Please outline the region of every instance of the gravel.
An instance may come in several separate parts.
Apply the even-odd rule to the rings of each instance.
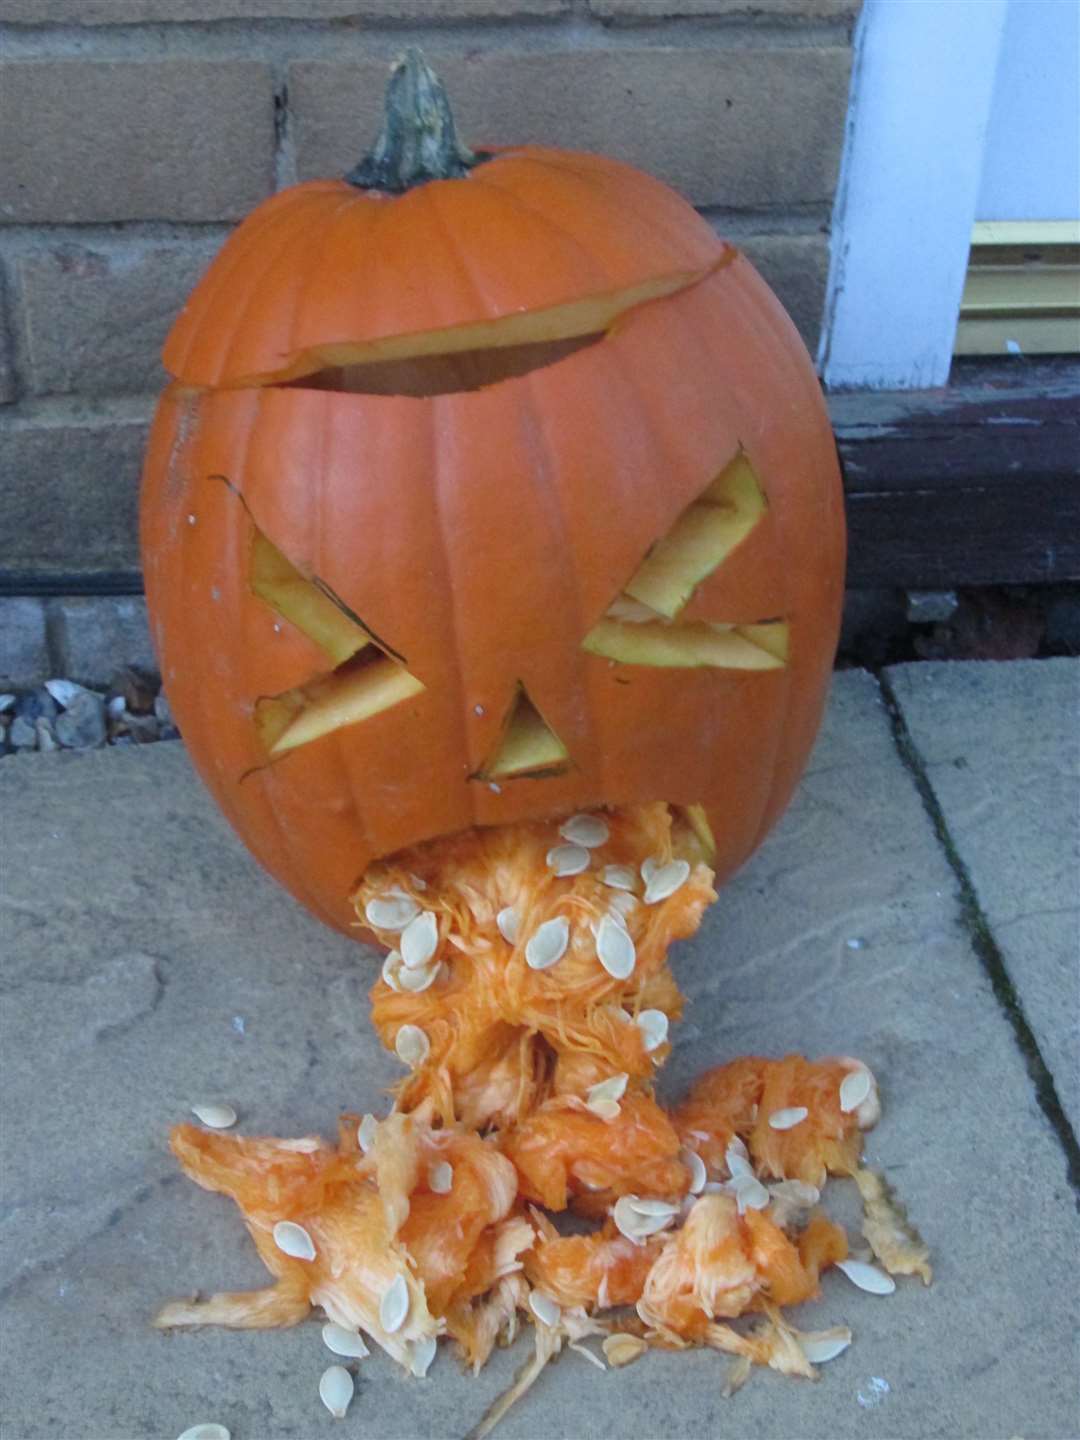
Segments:
[[[128,665],[115,672],[106,691],[94,690],[65,677],[54,677],[35,689],[0,694],[0,756],[33,751],[46,752],[62,749],[82,751],[180,738],[158,677]]]

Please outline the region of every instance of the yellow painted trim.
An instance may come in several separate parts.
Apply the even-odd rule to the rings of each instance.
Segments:
[[[1080,218],[1057,220],[1025,221],[978,221],[973,225],[972,246],[1028,246],[1073,245],[1080,244]]]

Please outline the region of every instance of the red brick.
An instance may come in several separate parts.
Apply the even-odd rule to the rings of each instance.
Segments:
[[[80,417],[10,415],[0,412],[0,449],[4,455],[5,483],[0,489],[0,552],[5,570],[43,575],[127,571],[138,567],[136,514],[138,482],[147,429],[145,421],[120,411],[115,418],[106,414]]]
[[[103,595],[98,596],[56,597],[48,602],[50,627],[60,674],[83,684],[104,688],[117,669],[128,664],[150,673],[157,672],[157,662],[150,635],[146,601],[142,595]]]
[[[166,379],[159,357],[164,337],[194,284],[221,243],[218,236],[200,242],[138,243],[106,247],[69,244],[21,256],[14,267],[21,289],[22,343],[30,392],[98,394],[156,391]]]
[[[49,676],[49,650],[47,638],[44,600],[29,596],[0,597],[0,689],[5,691],[38,685]]]
[[[100,61],[65,59],[5,62],[0,68],[0,135],[4,135],[5,161],[0,189],[0,220],[28,222],[100,222],[134,219],[216,220],[237,218],[248,210],[271,189],[274,135],[271,74],[267,65],[245,60]]]
[[[746,235],[734,241],[759,271],[789,312],[811,354],[815,353],[823,318],[829,259],[829,244],[827,235],[819,233],[803,235]],[[717,228],[723,232],[722,223]]]
[[[479,50],[431,54],[429,58],[447,83],[463,135],[472,143],[539,142],[608,153],[643,168],[674,185],[696,203],[740,208],[828,202],[835,187],[846,110],[850,52],[848,47],[677,48],[621,47],[538,53]],[[386,73],[383,63],[371,62],[302,61],[289,66],[289,88],[301,178],[340,173],[354,165],[377,131]]]
[[[8,318],[8,307],[6,302],[4,274],[0,271],[0,404],[11,403],[16,397],[17,391],[11,329]]]
[[[427,21],[489,19],[567,13],[573,0],[0,0],[0,21],[29,25],[66,24],[87,26],[160,22],[190,22],[235,19],[296,19],[312,21],[386,19]]]

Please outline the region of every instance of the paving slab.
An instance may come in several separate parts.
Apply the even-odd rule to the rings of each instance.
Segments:
[[[166,1130],[199,1097],[231,1099],[249,1133],[332,1133],[338,1110],[371,1108],[400,1067],[379,1049],[365,1015],[374,954],[318,927],[256,869],[201,790],[178,743],[133,750],[8,758],[0,764],[4,843],[2,978],[3,1164],[2,1384],[3,1440],[169,1440],[197,1420],[219,1419],[237,1440],[377,1435],[383,1440],[462,1437],[526,1358],[523,1347],[499,1353],[476,1381],[441,1354],[425,1382],[404,1377],[380,1354],[362,1363],[359,1393],[344,1423],[330,1421],[315,1392],[326,1357],[316,1322],[283,1332],[156,1334],[147,1323],[162,1300],[198,1289],[258,1287],[265,1276],[232,1205],[181,1178],[165,1147]],[[733,1400],[720,1398],[728,1362],[712,1353],[658,1354],[606,1376],[568,1353],[496,1432],[507,1440],[592,1436],[628,1440],[731,1434],[772,1440],[1064,1439],[1076,1435],[1076,1293],[1068,1278],[1080,1228],[1061,1150],[1035,1099],[1011,1032],[961,926],[952,874],[894,744],[876,682],[860,673],[839,676],[809,774],[779,830],[724,894],[675,963],[691,1002],[663,1088],[673,1098],[699,1069],[744,1051],[861,1054],[881,1077],[886,1114],[869,1141],[869,1158],[887,1169],[936,1254],[934,1286],[904,1280],[887,1300],[862,1294],[833,1272],[800,1324],[850,1322],[857,1340],[814,1384],[758,1372]]]
[[[968,875],[1074,1132],[1080,1135],[1080,658],[1011,662],[938,662],[894,667],[887,674],[952,841]]]

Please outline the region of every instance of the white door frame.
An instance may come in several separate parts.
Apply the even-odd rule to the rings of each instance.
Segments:
[[[983,151],[1008,0],[865,0],[856,27],[851,99],[833,221],[830,269],[818,366],[828,388],[925,388],[944,384],[948,377],[981,175]]]

